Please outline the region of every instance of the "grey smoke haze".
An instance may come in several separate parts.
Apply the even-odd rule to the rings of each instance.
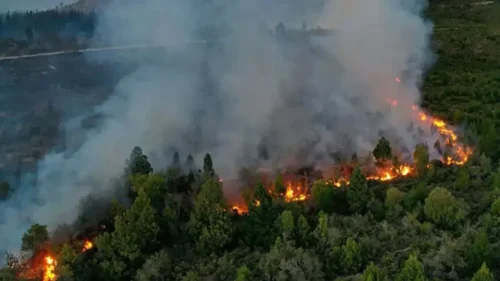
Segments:
[[[432,58],[428,48],[432,26],[419,16],[425,1],[376,0],[286,1],[234,1],[215,0],[211,2],[174,0],[170,1],[150,0],[135,4],[116,3],[100,17],[98,29],[111,42],[132,42],[170,45],[166,54],[155,58],[155,64],[145,63],[134,73],[121,80],[112,97],[95,110],[108,117],[101,127],[88,133],[82,146],[73,153],[49,155],[40,163],[38,185],[25,190],[10,201],[0,205],[0,249],[18,248],[22,234],[32,222],[47,224],[51,230],[61,224],[74,222],[78,215],[79,202],[88,195],[107,196],[111,193],[111,181],[123,171],[125,161],[134,146],[140,145],[153,162],[155,169],[165,168],[171,159],[164,152],[175,147],[183,157],[192,152],[199,163],[205,152],[212,153],[216,170],[223,176],[233,176],[242,165],[255,164],[275,168],[291,163],[331,163],[328,153],[338,151],[346,153],[372,151],[381,131],[401,140],[402,145],[412,148],[421,141],[406,130],[414,118],[409,112],[412,104],[420,100],[418,88],[423,70]],[[281,21],[298,29],[304,20],[311,27],[335,28],[339,33],[331,38],[312,39],[316,50],[280,43],[268,32],[258,28],[262,23],[272,28]],[[185,44],[197,39],[193,30],[205,23],[227,23],[231,34],[216,48],[208,50],[205,44]],[[258,147],[267,146],[267,161],[258,156]],[[391,111],[387,99],[399,100],[399,106]],[[122,58],[138,62],[139,57],[129,56]],[[395,77],[401,77],[402,83],[395,83]]]
[[[0,13],[11,11],[16,11],[39,10],[43,10],[50,9],[54,8],[62,3],[65,5],[73,3],[78,0],[2,0],[0,3]]]

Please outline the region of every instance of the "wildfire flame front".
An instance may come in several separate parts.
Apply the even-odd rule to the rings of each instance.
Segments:
[[[55,267],[57,263],[55,259],[50,256],[46,256],[45,259],[45,264],[46,262],[44,275],[43,277],[43,281],[52,281],[56,280],[57,277],[55,273]]]

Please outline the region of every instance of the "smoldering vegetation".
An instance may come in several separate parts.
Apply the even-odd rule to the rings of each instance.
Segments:
[[[88,197],[105,198],[115,196],[116,179],[121,176],[126,159],[134,146],[140,145],[156,169],[166,168],[174,151],[184,155],[191,153],[199,162],[204,153],[211,152],[217,171],[224,177],[234,177],[241,165],[252,165],[274,169],[289,165],[312,164],[320,166],[334,162],[333,154],[339,153],[348,157],[354,153],[369,153],[382,135],[394,140],[403,152],[412,150],[416,144],[424,141],[433,142],[436,137],[427,127],[419,135],[410,129],[415,119],[410,112],[412,105],[419,102],[419,86],[423,72],[432,61],[428,40],[433,26],[421,17],[424,1],[375,0],[287,1],[171,1],[149,0],[138,3],[131,1],[115,1],[99,17],[98,32],[112,44],[129,43],[166,45],[163,52],[148,60],[130,53],[119,59],[139,64],[138,69],[120,81],[111,97],[92,110],[104,118],[98,127],[84,133],[77,146],[68,151],[48,155],[39,163],[36,184],[22,187],[11,200],[0,204],[0,249],[14,248],[32,221],[48,225],[51,230],[62,224],[72,224],[78,216],[82,200]],[[333,35],[315,37],[311,29],[318,27],[334,30]],[[80,134],[71,125],[72,119],[65,125],[69,135]],[[398,107],[392,108],[389,99],[398,99]],[[87,60],[101,59],[90,55]],[[394,81],[400,76],[401,84]]]

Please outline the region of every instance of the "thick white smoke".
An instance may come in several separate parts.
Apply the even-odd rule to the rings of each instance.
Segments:
[[[166,44],[170,46],[160,52],[152,52],[153,62],[143,62],[144,56],[129,53],[121,58],[140,64],[139,68],[120,82],[111,98],[95,110],[107,116],[101,127],[88,133],[82,146],[73,153],[48,155],[40,164],[38,182],[35,187],[27,187],[10,201],[0,204],[0,249],[17,248],[23,233],[32,222],[47,224],[52,231],[60,224],[74,222],[79,214],[79,202],[89,195],[107,196],[111,194],[112,182],[123,170],[125,161],[134,146],[139,145],[152,160],[155,168],[165,168],[168,162],[164,152],[173,147],[183,155],[193,153],[199,162],[206,151],[212,154],[217,171],[224,176],[232,176],[241,165],[252,164],[269,165],[273,168],[293,162],[329,162],[329,153],[338,151],[346,153],[372,150],[381,130],[401,139],[411,149],[419,140],[406,131],[412,119],[407,110],[420,99],[418,88],[423,70],[431,56],[428,49],[431,27],[420,15],[425,1],[379,0],[342,0],[246,1],[242,0],[184,1],[147,0],[140,3],[129,1],[116,1],[99,19],[98,31],[101,39],[109,43]],[[272,29],[280,22],[284,22],[286,26],[301,30],[303,21],[309,26],[336,29],[333,37],[312,38],[310,44],[300,43],[300,32],[289,32],[287,36],[295,36],[299,42],[291,43],[292,39],[278,40],[277,36],[262,26]],[[198,28],[208,24],[227,27],[226,37],[219,42],[198,42]],[[390,110],[387,99],[399,100],[402,110]],[[401,77],[402,83],[395,83],[395,77]]]

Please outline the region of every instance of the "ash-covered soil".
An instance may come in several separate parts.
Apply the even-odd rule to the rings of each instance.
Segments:
[[[0,61],[0,177],[12,182],[22,174],[26,172],[35,171],[37,161],[44,155],[53,150],[60,150],[65,148],[63,122],[73,117],[79,115],[105,100],[112,92],[118,80],[134,68],[119,62],[106,54],[90,58],[81,54],[66,55],[4,61]],[[98,118],[91,115],[87,118],[82,120],[80,126],[84,128],[92,127]]]

